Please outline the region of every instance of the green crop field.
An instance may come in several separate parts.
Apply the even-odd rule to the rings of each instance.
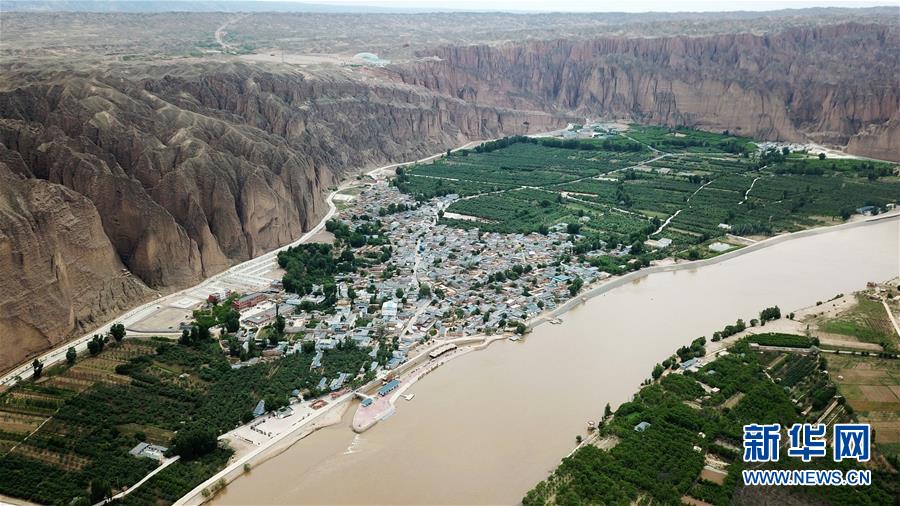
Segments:
[[[641,126],[633,125],[627,133],[628,137],[658,150],[668,152],[719,153],[742,153],[752,151],[755,147],[751,139],[747,138],[700,131],[684,128],[673,129],[665,127]]]
[[[132,457],[128,452],[139,442],[148,441],[172,448],[177,440],[176,433],[198,429],[219,435],[248,420],[255,404],[263,398],[270,409],[286,404],[292,388],[314,391],[321,377],[335,377],[339,371],[356,371],[369,362],[368,349],[348,346],[326,352],[321,369],[310,370],[312,354],[290,354],[279,360],[232,370],[219,345],[211,341],[190,347],[161,340],[130,340],[108,345],[98,356],[81,358],[74,366],[50,372],[36,382],[22,382],[0,396],[0,494],[46,504],[69,504],[79,498],[91,498],[92,484],[102,481],[115,492],[140,480],[158,464],[153,459]],[[221,447],[195,459],[185,458],[158,474],[127,499],[127,504],[170,504],[222,467],[232,452]],[[87,377],[85,370],[96,371]]]
[[[804,153],[759,152],[750,138],[685,129],[632,125],[628,131],[599,140],[508,138],[485,143],[472,150],[456,152],[428,164],[417,165],[400,172],[394,183],[400,190],[421,200],[452,194],[462,197],[447,207],[451,214],[442,221],[454,226],[506,233],[540,232],[559,223],[579,221],[581,233],[616,243],[629,243],[663,237],[672,239],[677,252],[731,233],[737,235],[765,235],[842,222],[865,205],[882,209],[900,200],[900,179],[897,164],[867,160],[818,158]]]
[[[754,351],[745,339],[729,347],[730,354],[711,361],[695,373],[668,374],[646,386],[598,422],[596,432],[558,465],[551,475],[528,492],[521,502],[526,505],[573,504],[733,504],[753,494],[751,503],[806,504],[886,504],[897,496],[897,479],[890,465],[872,465],[873,483],[865,487],[756,487],[745,487],[740,472],[750,466],[741,461],[742,426],[748,423],[779,423],[786,427],[796,422],[815,422],[826,412],[837,390],[826,370],[827,361],[816,356]],[[809,462],[783,455],[778,462],[762,464],[764,469],[850,469],[850,462],[836,463],[827,457]],[[889,417],[871,418],[886,435],[873,451],[880,453],[872,461],[887,457],[892,459],[896,430],[891,433]],[[847,407],[837,402],[826,423],[851,421]],[[878,381],[890,385],[890,359],[879,364],[882,374]],[[885,405],[896,406],[895,397],[878,404],[847,399],[865,407]],[[840,371],[849,378],[853,375],[846,358],[835,357],[845,368]],[[891,390],[869,388],[869,393],[886,398]],[[763,364],[770,364],[778,362],[777,370],[768,375]],[[717,392],[707,394],[709,387],[717,387]],[[718,481],[710,481],[709,476],[721,476]]]

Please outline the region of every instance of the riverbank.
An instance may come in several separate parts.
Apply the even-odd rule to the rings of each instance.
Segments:
[[[810,329],[810,319],[823,316],[832,318],[856,302],[849,300],[856,297],[856,292],[847,294],[842,294],[826,302],[782,311],[783,316],[776,320],[769,321],[764,325],[748,327],[743,331],[717,341],[707,340],[705,347],[706,352],[700,359],[699,364],[706,364],[716,359],[722,352],[735,344],[742,339],[751,336],[772,333],[777,333],[797,335],[812,335],[818,338],[823,345],[834,345],[839,343],[828,342],[828,337],[823,337],[823,332],[816,328]],[[851,349],[850,353],[864,353],[868,352],[877,353],[883,351],[880,346],[868,343],[848,341],[840,344]],[[566,457],[570,456],[581,447],[598,443],[600,432],[595,432],[582,440]],[[802,352],[795,348],[782,348],[768,346],[759,348],[776,351],[793,352]],[[679,373],[671,370],[666,370],[662,376]],[[832,353],[836,350],[820,349],[820,352]],[[788,318],[789,313],[794,318]]]
[[[726,252],[711,258],[701,260],[667,263],[662,265],[648,267],[619,276],[615,276],[588,285],[586,290],[553,309],[540,314],[526,322],[529,329],[558,318],[575,307],[625,284],[637,281],[654,273],[671,272],[695,269],[706,266],[710,266],[766,248],[789,241],[836,231],[871,225],[888,220],[896,220],[900,228],[900,208],[886,213],[875,216],[870,216],[840,224],[813,228],[779,235],[758,241],[738,249]]]
[[[274,437],[266,443],[254,448],[252,444],[248,446],[245,441],[238,444],[239,450],[225,468],[196,487],[173,504],[173,506],[200,505],[208,501],[235,479],[252,472],[253,468],[284,452],[297,442],[323,428],[340,423],[341,419],[349,406],[353,396],[351,392],[335,400],[329,407],[296,424],[293,428]],[[220,436],[219,440],[227,441],[236,439],[235,432],[240,428]]]
[[[856,222],[786,234],[760,241],[751,246],[723,254],[707,260],[678,263],[647,268],[598,283],[583,294],[571,299],[556,309],[543,313],[529,322],[532,328],[561,315],[581,305],[586,301],[616,288],[658,272],[671,272],[687,269],[694,269],[723,262],[749,253],[793,239],[830,232],[839,229],[859,227],[879,221],[894,219],[900,216],[896,212]],[[429,367],[424,359],[429,350],[425,351],[401,365],[396,372],[403,381],[381,408],[387,410],[359,422],[354,428],[357,432],[361,432],[373,426],[386,415],[392,414],[397,400],[409,387],[437,367]],[[192,494],[202,494],[203,489],[213,485],[224,477],[227,483],[242,475],[239,471],[244,461],[238,460],[196,490]],[[487,336],[472,336],[453,340],[441,341],[438,345],[454,342],[467,342],[480,341],[485,345],[504,337],[498,336],[485,343]],[[264,461],[273,456],[266,452],[270,445],[274,452],[280,453],[284,451],[283,447],[273,443],[262,448],[257,448],[253,453]],[[199,504],[203,500],[195,498],[178,504]],[[477,348],[472,346],[466,353],[457,353],[452,358],[457,358]],[[412,370],[412,377],[405,378],[401,376]],[[295,435],[287,447],[300,439]],[[278,442],[283,441],[284,436],[279,436]],[[565,331],[569,326],[561,326]]]
[[[310,400],[293,407],[295,412],[281,420],[271,414],[221,435],[218,439],[227,442],[236,452],[226,467],[196,487],[176,502],[175,506],[199,505],[209,500],[230,483],[247,473],[255,467],[279,455],[304,438],[323,428],[338,424],[352,404],[356,392],[349,392],[336,399],[330,400],[329,404],[317,411],[309,408]],[[450,360],[474,351],[482,350],[495,341],[506,339],[506,336],[471,336],[437,342],[400,366],[396,373],[411,375],[402,381],[402,387],[395,390],[389,400],[391,409],[400,395],[424,376]],[[425,360],[431,351],[450,343],[461,345],[470,344],[456,355],[439,357],[433,360]],[[259,440],[248,436],[247,431],[264,432],[266,428],[261,425],[276,419],[286,430]],[[374,380],[358,390],[371,391],[381,385],[381,380]],[[375,425],[381,416],[360,432]]]
[[[351,426],[355,432],[362,433],[393,414],[396,408],[396,401],[412,386],[418,381],[438,368],[452,360],[456,359],[474,351],[486,349],[490,344],[499,340],[508,339],[504,334],[497,336],[475,336],[453,340],[441,341],[419,355],[411,363],[416,364],[415,360],[428,355],[432,351],[448,345],[471,341],[470,345],[463,347],[459,347],[439,356],[423,362],[414,369],[408,371],[394,379],[399,382],[396,388],[387,395],[374,397],[371,405],[358,407]]]

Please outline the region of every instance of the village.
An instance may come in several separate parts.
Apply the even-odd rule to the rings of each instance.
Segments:
[[[281,280],[272,280],[267,288],[245,294],[225,291],[209,295],[207,306],[227,299],[240,314],[240,329],[235,333],[246,358],[233,364],[233,369],[304,350],[303,343],[315,350],[311,368],[320,367],[326,350],[333,350],[349,339],[358,347],[372,347],[370,371],[383,378],[407,360],[416,347],[456,338],[499,335],[517,336],[526,333],[528,321],[577,294],[582,285],[610,277],[608,273],[591,266],[559,261],[571,252],[574,236],[567,233],[565,222],[553,227],[547,235],[483,233],[476,229],[464,230],[437,223],[441,212],[459,196],[449,195],[424,203],[416,203],[382,178],[368,184],[356,186],[334,197],[341,208],[338,219],[353,228],[369,219],[379,219],[385,228],[385,242],[391,246],[390,260],[338,278],[334,308],[321,306],[325,298],[321,285],[314,285],[310,294],[301,295],[284,290]],[[357,372],[348,371],[333,378],[322,377],[317,390],[339,392]],[[278,318],[284,318],[283,338],[270,344],[266,337]],[[396,343],[384,364],[378,361],[378,342]],[[379,249],[368,244],[353,251],[358,257]],[[186,330],[194,323],[186,321],[181,324]],[[222,341],[223,352],[228,352],[227,343]],[[406,209],[389,214],[388,209]],[[333,234],[323,239],[333,243]]]

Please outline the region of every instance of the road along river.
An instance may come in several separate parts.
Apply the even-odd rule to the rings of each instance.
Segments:
[[[361,436],[349,429],[352,408],[340,424],[317,432],[232,483],[212,501],[217,504],[497,504],[518,502],[532,486],[545,477],[575,445],[575,435],[584,433],[587,420],[597,420],[607,402],[615,406],[631,397],[655,364],[698,335],[708,336],[739,317],[749,321],[763,307],[777,305],[788,311],[864,287],[867,280],[885,280],[900,274],[900,216],[889,219],[805,235],[712,264],[651,274],[601,294],[563,315],[563,325],[539,325],[524,343],[499,342],[483,351],[449,363],[410,388],[416,395],[412,402],[400,401],[396,413]]]

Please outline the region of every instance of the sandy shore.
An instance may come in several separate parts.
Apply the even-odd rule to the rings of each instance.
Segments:
[[[749,327],[745,330],[717,342],[707,341],[704,361],[712,360],[721,351],[732,345],[737,341],[747,336],[768,333],[782,333],[800,335],[805,335],[808,328],[812,335],[818,338],[821,344],[842,347],[862,351],[878,352],[883,351],[880,345],[858,341],[849,336],[825,333],[818,329],[815,321],[824,318],[833,318],[856,305],[856,293],[849,293],[822,303],[821,305],[813,305],[791,311],[782,311],[782,318],[768,322],[763,326]],[[792,320],[787,317],[791,312],[795,315]]]

